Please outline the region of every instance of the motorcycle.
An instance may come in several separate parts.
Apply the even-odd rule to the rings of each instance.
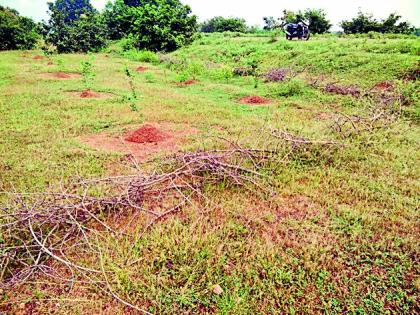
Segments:
[[[297,38],[300,40],[309,40],[310,36],[310,31],[307,25],[302,22],[296,23],[298,24],[292,23],[287,24],[284,26],[284,30],[286,34],[286,39],[288,40],[292,40],[293,38]]]

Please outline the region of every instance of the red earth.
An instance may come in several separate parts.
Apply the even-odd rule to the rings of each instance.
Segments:
[[[55,64],[51,61],[50,60],[47,64],[47,65],[51,66],[49,65],[53,65]]]
[[[156,143],[161,142],[167,140],[170,136],[151,125],[147,124],[145,124],[139,129],[129,134],[125,139],[127,141],[135,143]]]
[[[81,99],[82,98],[95,98],[100,96],[100,95],[96,93],[89,89],[84,91],[80,94]]]
[[[266,104],[270,103],[270,100],[267,99],[259,96],[247,96],[249,97],[244,97],[239,100],[241,103],[246,104]]]
[[[39,55],[37,55],[33,57],[33,60],[40,60],[44,59],[44,57]]]
[[[192,80],[189,80],[178,83],[178,86],[188,86],[193,85],[197,83],[197,81],[190,79]]]
[[[144,72],[148,70],[148,68],[146,67],[140,66],[135,70],[138,72]]]
[[[390,82],[388,81],[384,81],[382,82],[381,82],[375,85],[375,89],[376,87],[377,89],[387,91],[393,89],[394,85]]]

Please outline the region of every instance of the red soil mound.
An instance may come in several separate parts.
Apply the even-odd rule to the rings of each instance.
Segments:
[[[197,81],[193,80],[188,80],[186,81],[185,81],[178,83],[178,86],[188,86],[193,85],[197,83]]]
[[[54,73],[54,76],[57,78],[61,78],[66,79],[71,78],[71,75],[67,74],[63,72],[58,72]]]
[[[138,72],[144,72],[148,70],[148,68],[146,67],[140,66],[135,70]]]
[[[39,55],[37,55],[33,57],[33,60],[40,60],[44,59],[44,57]]]
[[[240,99],[240,102],[244,104],[266,104],[270,103],[270,100],[257,96],[249,96]]]
[[[51,61],[50,60],[47,64],[48,66],[53,65],[55,64]]]
[[[100,95],[96,93],[89,89],[84,91],[80,94],[81,99],[82,98],[96,98],[100,96]]]
[[[146,124],[139,129],[129,134],[125,139],[127,141],[137,143],[154,143],[161,142],[168,139],[169,135],[165,133],[162,132],[156,128],[151,125]]]
[[[391,82],[387,81],[382,81],[384,82],[381,82],[375,85],[375,88],[381,90],[387,91],[393,89],[394,87],[394,86]]]

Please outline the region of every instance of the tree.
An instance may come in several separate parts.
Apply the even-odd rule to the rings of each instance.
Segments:
[[[133,26],[137,15],[135,11],[130,8],[138,5],[133,5],[134,1],[126,0],[116,0],[115,3],[109,2],[106,4],[105,9],[103,15],[107,28],[108,35],[110,39],[114,40],[118,40],[128,36],[132,31]],[[139,0],[137,0],[136,3],[139,3]]]
[[[106,28],[102,18],[98,13],[91,5],[89,0],[56,0],[58,1],[48,3],[49,7],[50,18],[48,23],[45,27],[45,38],[47,43],[54,45],[59,53],[82,52],[97,51],[106,45]]]
[[[376,20],[371,14],[367,14],[360,11],[356,17],[349,21],[346,20],[341,22],[340,25],[343,29],[346,34],[352,34],[373,32],[388,33],[397,33],[408,34],[412,33],[415,29],[410,23],[406,22],[402,22],[398,23],[401,17],[395,13],[390,14],[387,18],[381,21]]]
[[[397,13],[391,13],[388,18],[382,20],[381,31],[383,33],[395,33],[408,34],[412,33],[416,30],[415,29],[410,23],[406,21],[398,23],[397,22],[402,18],[401,16],[396,14]]]
[[[263,28],[265,30],[273,30],[278,27],[279,27],[279,23],[277,18],[276,20],[273,16],[268,16],[270,17],[263,17],[264,22],[265,24]]]
[[[298,22],[298,18],[295,12],[288,10],[283,10],[283,15],[280,19],[282,22],[283,27],[286,24],[292,23],[296,23]]]
[[[197,29],[197,20],[196,16],[192,15],[190,7],[181,3],[180,0],[140,0],[134,1],[122,0],[118,0],[114,3],[108,4],[104,13],[104,17],[109,33],[111,39],[119,39],[128,36],[132,37],[135,43],[136,48],[158,51],[171,51],[191,42]]]
[[[243,33],[247,31],[247,27],[246,23],[244,19],[231,17],[232,18],[226,18],[219,16],[211,19],[205,22],[201,26],[201,32],[209,33],[218,32],[224,32],[228,31],[235,32],[241,32]]]
[[[88,14],[96,12],[89,0],[56,0],[56,2],[48,4],[51,11],[51,5],[56,7],[63,15],[65,24],[66,23],[72,22],[80,18],[81,14]]]
[[[346,34],[366,33],[371,32],[379,32],[380,30],[380,23],[375,19],[374,19],[372,15],[363,13],[364,12],[359,11],[357,16],[350,21],[342,21],[340,24]]]
[[[125,5],[133,7],[134,6],[139,6],[141,1],[139,0],[125,0],[123,1]]]
[[[28,18],[20,16],[17,11],[6,7],[0,6],[0,50],[33,49],[39,37],[37,30],[37,26],[34,21]]]
[[[281,19],[283,25],[290,23],[297,23],[303,21],[308,24],[310,29],[312,33],[321,34],[325,33],[329,31],[332,25],[328,19],[324,10],[320,9],[306,9],[304,12],[300,11],[296,12],[285,10],[283,11],[283,15]]]
[[[300,11],[298,15],[299,15],[303,16],[305,20],[309,22],[309,28],[312,33],[319,34],[323,34],[329,31],[332,25],[328,19],[327,19],[325,11],[321,9],[308,9],[302,14]]]

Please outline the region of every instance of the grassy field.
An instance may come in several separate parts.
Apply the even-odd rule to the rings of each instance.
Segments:
[[[191,130],[176,146],[178,150],[191,151],[226,147],[223,137],[252,148],[258,144],[264,132],[275,128],[312,141],[333,141],[341,144],[335,149],[311,146],[275,164],[267,176],[274,193],[268,196],[221,184],[206,187],[207,202],[193,200],[179,212],[155,224],[143,236],[135,229],[126,237],[106,236],[98,241],[114,292],[125,300],[153,314],[414,314],[419,312],[419,173],[420,105],[418,97],[420,40],[412,37],[351,38],[321,37],[305,42],[291,42],[266,35],[215,34],[197,39],[192,45],[166,55],[122,51],[118,43],[102,53],[91,56],[71,54],[56,56],[34,61],[35,52],[0,52],[0,192],[42,192],[52,187],[65,186],[76,177],[89,178],[133,174],[136,170],[123,152],[94,148],[85,139],[102,135],[121,136],[145,123],[154,123],[175,133]],[[0,308],[11,313],[106,314],[136,313],[88,283],[78,282],[72,287],[56,283],[42,275],[17,288],[1,291]],[[90,61],[94,75],[89,86],[80,78],[61,80],[48,77],[51,72],[80,72],[81,61]],[[150,156],[150,161],[139,166],[145,173],[158,169],[165,154],[165,150]],[[73,92],[87,89],[112,94],[111,98],[81,99]],[[247,96],[258,96],[271,100],[267,105],[245,105],[237,100]],[[263,75],[274,69],[285,71],[286,79],[280,82],[266,82]],[[7,204],[11,195],[1,193],[0,202]],[[252,76],[234,75],[241,71],[252,71]],[[143,72],[134,71],[139,65],[148,69]],[[144,226],[140,215],[135,226]],[[181,83],[192,79],[190,86]]]

